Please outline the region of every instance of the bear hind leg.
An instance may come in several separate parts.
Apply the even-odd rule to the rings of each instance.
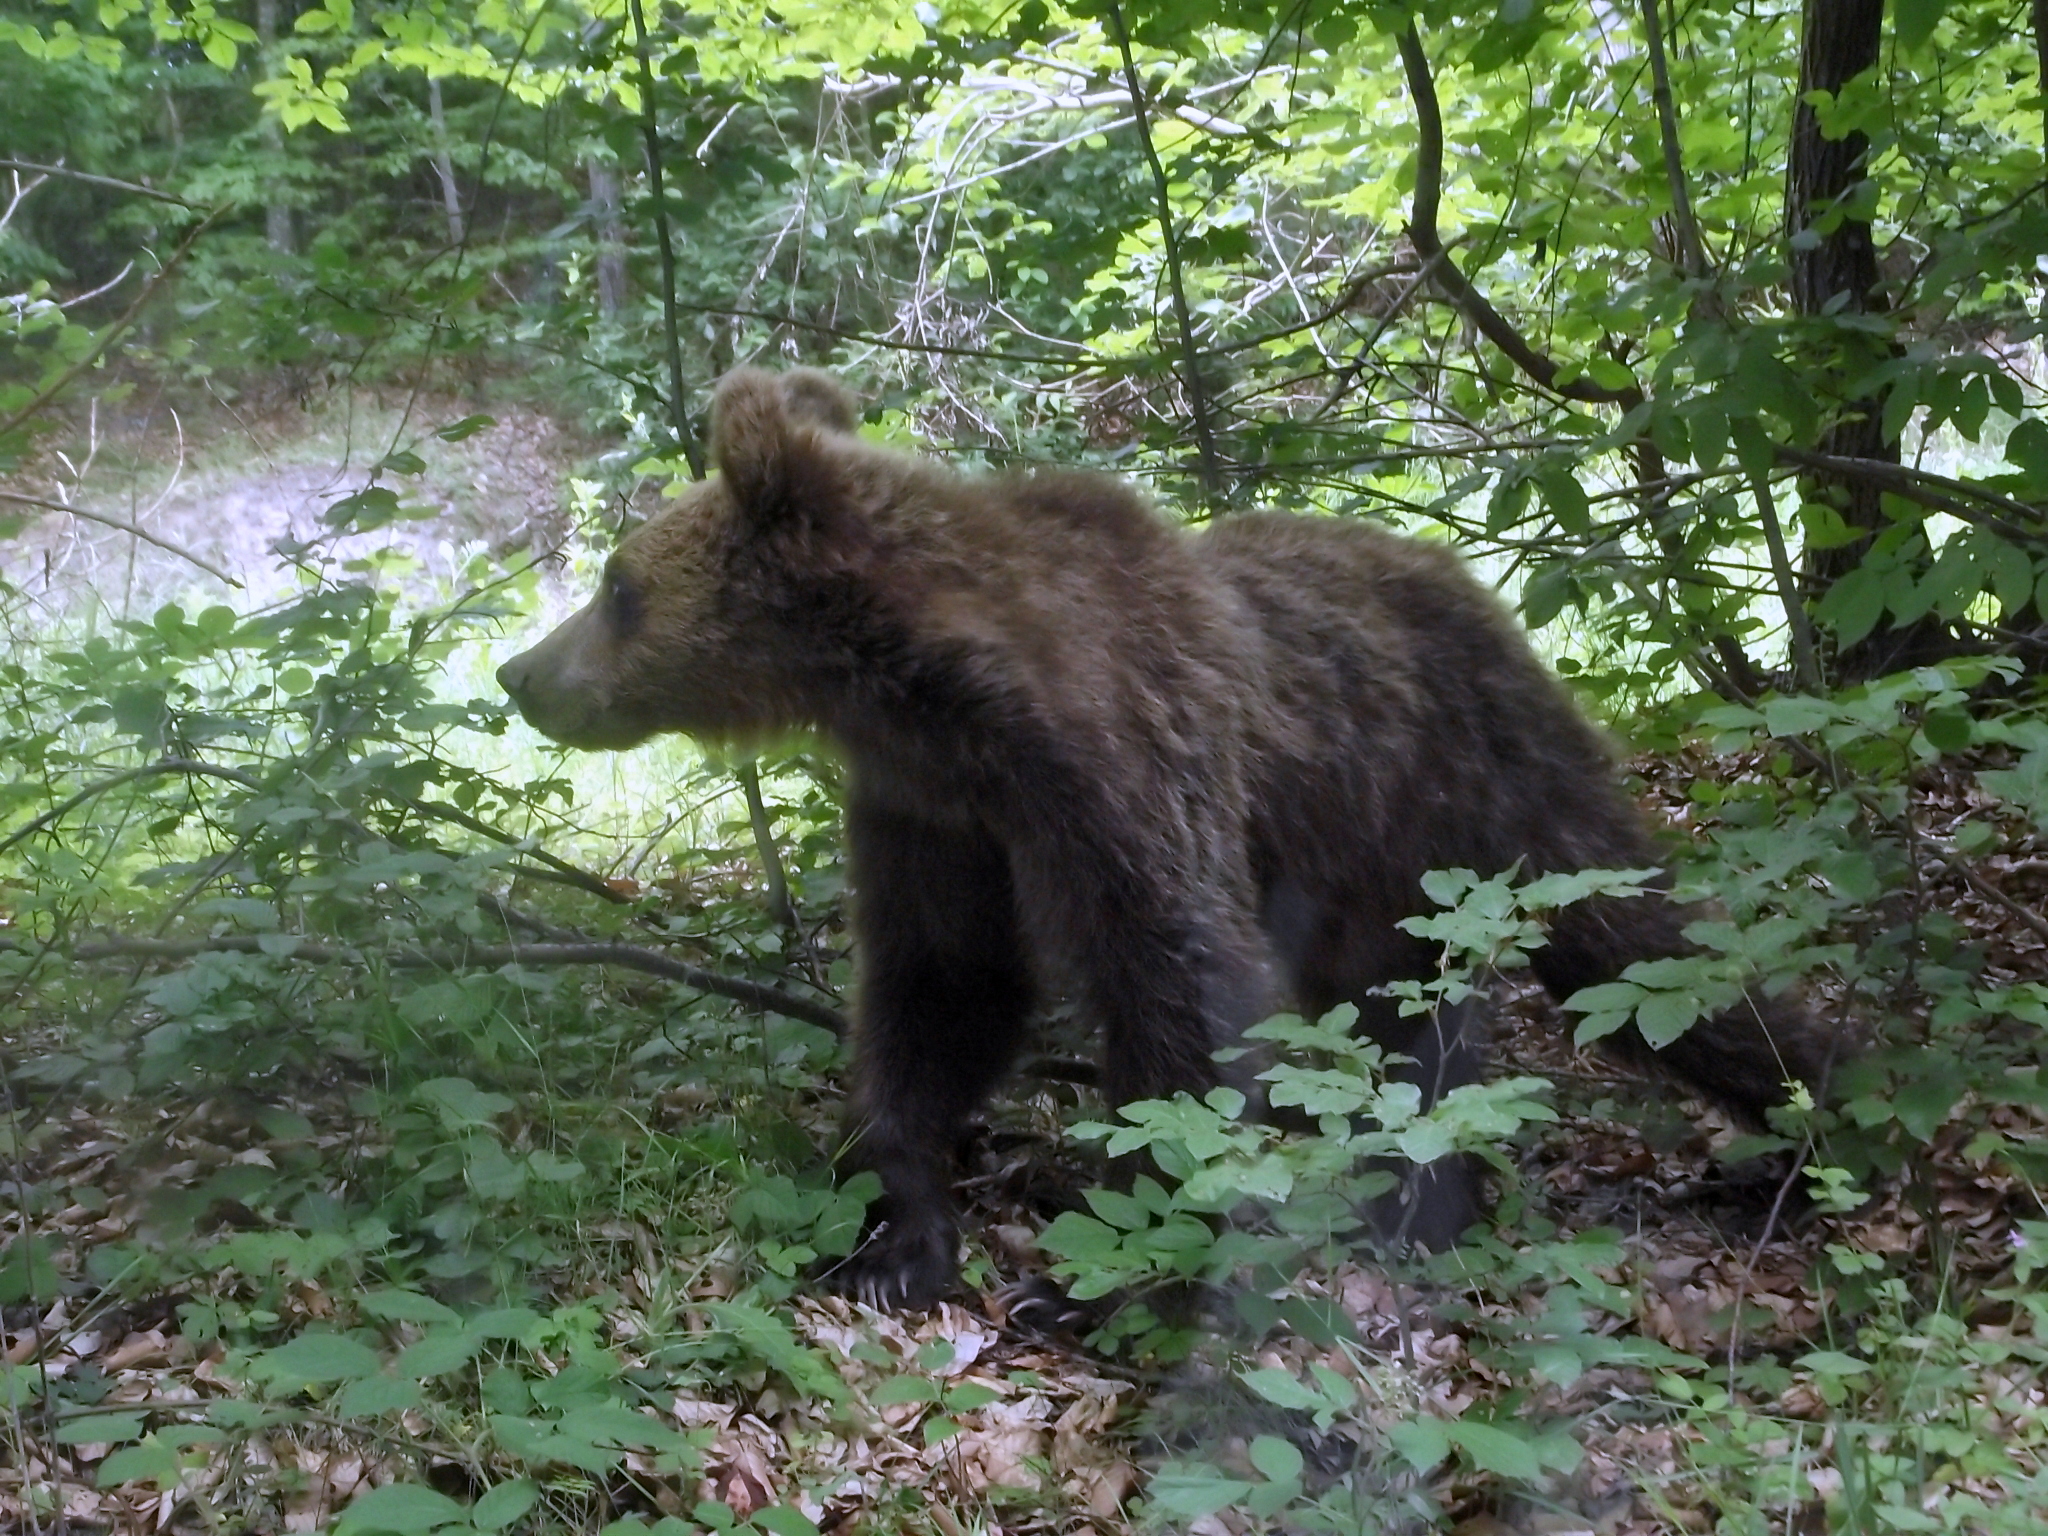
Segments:
[[[1489,1028],[1488,999],[1478,994],[1428,1015],[1401,1015],[1397,1002],[1374,991],[1393,980],[1423,978],[1433,974],[1434,949],[1398,930],[1361,894],[1351,893],[1316,906],[1275,904],[1274,912],[1289,919],[1275,940],[1295,971],[1294,988],[1301,1008],[1313,1018],[1346,1001],[1360,1010],[1356,1030],[1391,1052],[1411,1059],[1390,1068],[1390,1079],[1417,1085],[1426,1109],[1455,1087],[1481,1080]],[[1420,1166],[1396,1160],[1383,1166],[1400,1180],[1395,1188],[1367,1203],[1365,1211],[1379,1245],[1397,1255],[1418,1244],[1434,1252],[1446,1252],[1481,1215],[1480,1170],[1472,1157],[1457,1153]]]

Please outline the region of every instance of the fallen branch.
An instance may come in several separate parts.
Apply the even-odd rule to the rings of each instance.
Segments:
[[[126,958],[185,960],[203,953],[258,953],[310,963],[363,965],[375,961],[400,970],[453,970],[466,967],[577,965],[610,965],[643,972],[821,1027],[839,1036],[847,1033],[847,1020],[837,1009],[766,984],[725,976],[640,946],[601,940],[437,946],[398,945],[387,949],[365,949],[291,935],[230,934],[202,939],[162,939],[112,935],[72,945],[70,957],[80,961]],[[0,936],[0,949],[28,953],[31,946]]]

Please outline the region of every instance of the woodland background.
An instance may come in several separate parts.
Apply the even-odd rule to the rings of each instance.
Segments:
[[[2048,7],[1935,0],[1452,0],[1407,6],[1341,0],[859,0],[414,3],[0,2],[0,1350],[0,1526],[38,1532],[1072,1532],[2037,1532],[2048,1518],[2044,1027],[2048,1027],[2048,423],[2043,423]],[[1385,521],[1456,545],[1516,602],[1537,643],[1623,741],[1688,887],[1721,901],[1698,960],[1643,966],[1559,1012],[1529,995],[1516,966],[1570,887],[1444,874],[1441,992],[1491,987],[1503,1018],[1500,1078],[1419,1116],[1338,1026],[1281,1020],[1277,1086],[1324,1119],[1286,1140],[1190,1099],[1112,1116],[1087,1087],[1085,1035],[1064,1018],[963,1156],[969,1290],[929,1317],[866,1314],[806,1278],[856,1238],[864,1189],[829,1177],[847,955],[835,763],[800,742],[742,763],[672,740],[619,758],[562,755],[507,717],[490,669],[577,603],[618,534],[696,473],[710,382],[745,361],[830,365],[864,393],[868,434],[978,467],[1087,464],[1138,477],[1190,520],[1253,504]],[[1571,1048],[1630,1019],[1667,1040],[1759,969],[1855,1031],[1831,1101],[1741,1136]],[[1500,1210],[1483,1238],[1424,1264],[1367,1262],[1352,1220],[1363,1149],[1437,1156],[1467,1146],[1491,1160]],[[1049,1266],[1075,1294],[1127,1300],[1065,1340],[1010,1327],[1001,1284]],[[1178,1189],[1091,1190],[1103,1136],[1183,1172]],[[1148,1309],[1154,1285],[1213,1280],[1230,1326],[1192,1330]]]

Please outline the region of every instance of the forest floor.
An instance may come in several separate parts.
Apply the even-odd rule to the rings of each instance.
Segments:
[[[1189,1382],[1014,1325],[1003,1304],[1009,1285],[1045,1267],[1032,1239],[1092,1178],[1061,1124],[1101,1109],[1068,1084],[1016,1084],[966,1154],[959,1191],[976,1260],[962,1295],[929,1314],[880,1315],[809,1284],[789,1285],[779,1311],[735,1301],[749,1272],[802,1267],[721,1214],[738,1185],[716,1169],[669,1199],[698,1213],[683,1252],[645,1202],[598,1184],[531,1210],[547,1241],[524,1292],[478,1323],[450,1384],[366,1421],[341,1400],[402,1370],[307,1367],[308,1398],[277,1367],[294,1341],[343,1335],[417,1349],[453,1311],[364,1289],[358,1232],[329,1220],[379,1160],[426,1156],[390,1114],[386,1068],[352,1062],[194,1094],[173,1082],[111,1098],[82,1092],[69,1069],[103,1025],[49,1006],[5,1025],[0,1044],[14,1116],[4,1169],[13,1300],[1,1315],[12,1454],[0,1468],[0,1529],[43,1532],[323,1531],[370,1490],[422,1482],[443,1500],[381,1515],[393,1531],[640,1529],[665,1518],[688,1530],[724,1517],[766,1532],[1117,1533],[1165,1452],[1159,1409]],[[1799,1362],[1839,1344],[1815,1266],[1829,1246],[1886,1258],[1945,1296],[1974,1340],[2005,1340],[2026,1321],[1982,1292],[2011,1271],[2017,1221],[2041,1215],[2031,1190],[1988,1166],[1962,1130],[1933,1138],[1921,1181],[1889,1186],[1848,1214],[1811,1211],[1784,1159],[1724,1164],[1731,1128],[1571,1049],[1557,1010],[1527,987],[1502,987],[1499,1058],[1557,1083],[1561,1120],[1512,1144],[1514,1204],[1562,1236],[1611,1230],[1620,1256],[1599,1275],[1634,1300],[1602,1327],[1707,1362],[1779,1357],[1790,1382],[1773,1402],[1731,1394],[1727,1410],[1771,1419],[1787,1444],[1832,1433],[1828,1373]],[[1516,1493],[1457,1464],[1373,1473],[1433,1497],[1457,1536],[1630,1536],[1714,1529],[1718,1506],[1698,1454],[1710,1438],[1645,1365],[1594,1365],[1561,1386],[1509,1379],[1433,1296],[1356,1261],[1311,1279],[1351,1325],[1341,1348],[1289,1334],[1265,1345],[1262,1365],[1333,1370],[1358,1388],[1365,1426],[1488,1403],[1568,1423],[1582,1453],[1574,1470],[1525,1479]],[[72,494],[245,581],[244,600],[270,600],[277,539],[318,535],[320,507],[353,487],[366,435],[387,452],[399,401],[382,417],[299,432],[278,412],[245,421],[239,444],[189,451],[170,477],[161,448],[110,441],[82,478],[52,460],[35,495]],[[422,569],[452,582],[467,541],[544,546],[568,531],[564,481],[595,447],[536,413],[498,405],[497,428],[449,447],[419,493],[443,508],[414,541]],[[765,1103],[819,1149],[828,1144],[837,1094],[814,1076],[786,1094],[721,1100],[659,1071],[563,1070],[557,1100],[492,1110],[507,1146],[543,1146],[540,1123],[582,1115],[668,1147]],[[91,590],[111,611],[192,585],[192,561],[126,533],[52,516],[0,549],[8,576],[41,602]],[[2048,945],[2023,913],[2048,909],[2048,847],[2019,831],[1973,885],[1937,869],[1921,897],[1961,922],[1992,980],[2048,977]],[[522,1349],[522,1420],[559,1437],[510,1459],[481,1432],[486,1408],[503,1415],[491,1338]],[[590,1372],[634,1385],[639,1414],[692,1446],[693,1474],[678,1475],[657,1436],[638,1443],[575,1395]],[[1683,828],[1695,777],[1758,767],[1691,756],[1637,763],[1651,810]],[[1841,1474],[1788,1455],[1779,1531],[1826,1531]],[[1924,779],[1917,809],[1931,836],[1963,814],[1990,815],[1963,774]],[[625,983],[604,994],[631,1029],[663,1029],[659,989]],[[722,1330],[742,1342],[731,1368],[676,1367],[676,1345]],[[508,1473],[527,1473],[527,1504],[471,1502]],[[1200,1536],[1261,1528],[1229,1506],[1189,1525]],[[1990,1114],[2019,1138],[2042,1134],[2037,1112],[2003,1107]],[[473,401],[416,402],[427,426],[472,414]],[[2038,1420],[2044,1389],[2023,1372],[2004,1386]],[[61,1278],[55,1302],[31,1301],[38,1262]]]
[[[1012,1095],[971,1148],[958,1189],[983,1266],[979,1286],[928,1314],[882,1315],[812,1287],[790,1303],[796,1341],[830,1365],[867,1411],[863,1415],[758,1366],[714,1393],[697,1384],[662,1397],[671,1424],[704,1432],[703,1477],[681,1484],[641,1454],[623,1455],[603,1491],[611,1515],[688,1516],[702,1499],[720,1500],[740,1519],[787,1502],[823,1531],[1115,1532],[1159,1453],[1144,1411],[1176,1381],[1008,1323],[1006,1287],[1043,1267],[1032,1238],[1089,1180],[1089,1163],[1057,1139],[1064,1091]],[[1705,1359],[1801,1354],[1823,1341],[1826,1306],[1811,1277],[1825,1245],[1901,1257],[1967,1299],[2009,1270],[2015,1218],[2035,1214],[2028,1191],[1983,1169],[1955,1139],[1937,1140],[1927,1187],[1892,1187],[1850,1215],[1817,1216],[1784,1195],[1783,1163],[1727,1168],[1715,1160],[1715,1116],[1652,1112],[1650,1133],[1615,1116],[1642,1088],[1568,1048],[1565,1027],[1541,995],[1517,988],[1504,999],[1501,1058],[1562,1084],[1565,1118],[1516,1149],[1520,1197],[1566,1234],[1616,1229],[1624,1259],[1608,1277],[1637,1296],[1636,1312],[1611,1328]],[[285,1249],[236,1253],[235,1238],[281,1226],[232,1196],[234,1174],[311,1161],[343,1196],[349,1172],[388,1131],[350,1106],[358,1085],[336,1078],[192,1100],[167,1091],[105,1106],[22,1093],[43,1114],[7,1171],[26,1224],[76,1275],[106,1275],[95,1248],[152,1242],[166,1206],[201,1207],[188,1235],[221,1263],[214,1281],[147,1295],[116,1277],[48,1306],[5,1309],[7,1364],[92,1387],[71,1419],[140,1413],[159,1426],[206,1427],[209,1406],[249,1396],[221,1341],[189,1338],[180,1319],[228,1297],[265,1302],[273,1334],[335,1326],[356,1304]],[[22,1412],[16,1430],[31,1459],[0,1470],[0,1517],[14,1529],[104,1531],[320,1530],[360,1492],[418,1472],[458,1500],[481,1488],[461,1415],[410,1410],[394,1436],[304,1414],[187,1461],[170,1486],[98,1486],[97,1470],[113,1448]],[[1490,1479],[1446,1476],[1432,1488],[1459,1536],[1620,1536],[1713,1528],[1713,1507],[1692,1472],[1688,1429],[1665,1413],[1650,1370],[1596,1367],[1523,1406],[1573,1423],[1585,1459],[1541,1499],[1502,1501]],[[577,1217],[581,1260],[537,1278],[533,1309],[595,1308],[591,1332],[627,1371],[659,1369],[648,1342],[732,1294],[745,1247],[695,1251],[686,1270],[673,1268],[650,1224],[587,1199]],[[1268,1346],[1263,1364],[1322,1365],[1358,1379],[1388,1416],[1426,1404],[1451,1414],[1519,1388],[1468,1349],[1465,1331],[1434,1318],[1429,1299],[1362,1263],[1340,1266],[1320,1283],[1356,1327],[1357,1349],[1321,1349],[1299,1336]],[[1929,893],[1968,924],[1996,967],[2038,977],[2048,955],[2034,931],[1966,888]],[[685,1133],[700,1103],[680,1092],[616,1107],[654,1132]],[[1818,1425],[1829,1405],[1805,1376],[1758,1410]],[[2007,894],[2048,904],[2048,859],[2002,873]],[[1825,1478],[1789,1490],[1799,1531],[1824,1529]],[[2012,1328],[2011,1307],[1966,1302],[1969,1326],[1990,1340]],[[21,1478],[62,1487],[63,1521],[20,1504]],[[14,1070],[69,1043],[9,1033]],[[802,1119],[824,1136],[833,1096],[807,1094]],[[1212,1534],[1254,1528],[1227,1509],[1191,1527]],[[924,1371],[932,1392],[877,1391]],[[588,1508],[590,1480],[568,1472],[572,1503]],[[574,1351],[559,1345],[552,1369],[568,1370]]]

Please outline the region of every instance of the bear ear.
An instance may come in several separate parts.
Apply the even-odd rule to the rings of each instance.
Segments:
[[[852,434],[858,429],[860,406],[854,395],[833,375],[817,369],[798,368],[781,376],[790,421],[841,434]]]
[[[734,370],[720,384],[713,399],[711,440],[713,459],[741,509],[757,517],[777,511],[787,499],[792,428],[787,398],[780,377],[751,367]]]
[[[816,370],[802,369],[779,375],[744,367],[726,376],[713,398],[711,444],[714,461],[740,508],[755,521],[771,521],[813,496],[802,492],[805,484],[815,493],[818,473],[828,466],[817,450],[821,434],[853,434],[858,421],[858,402],[834,377]]]

